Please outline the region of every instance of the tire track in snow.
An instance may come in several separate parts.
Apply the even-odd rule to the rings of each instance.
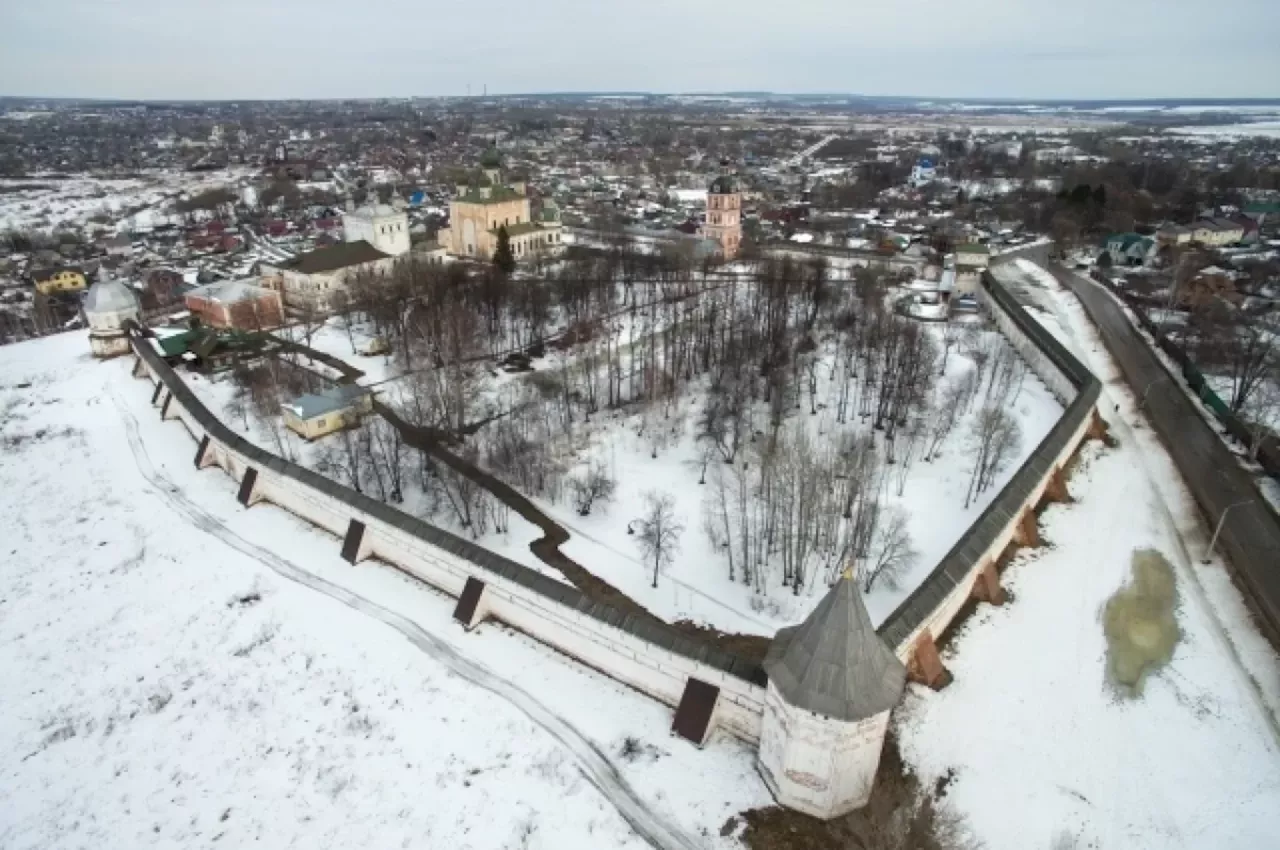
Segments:
[[[506,701],[552,737],[574,758],[582,774],[644,841],[660,850],[704,850],[702,842],[650,809],[604,753],[579,730],[520,687],[465,656],[406,617],[300,567],[232,532],[222,521],[187,498],[180,488],[155,468],[140,436],[138,422],[112,387],[113,400],[125,424],[129,445],[139,472],[159,497],[170,507],[195,526],[243,554],[264,564],[283,578],[326,595],[352,609],[380,621],[401,633],[410,643],[460,677]]]

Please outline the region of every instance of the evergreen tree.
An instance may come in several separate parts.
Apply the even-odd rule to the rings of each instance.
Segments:
[[[498,242],[493,257],[493,262],[496,268],[504,274],[509,275],[514,271],[516,264],[510,243],[510,238],[505,225],[499,225],[497,238]]]

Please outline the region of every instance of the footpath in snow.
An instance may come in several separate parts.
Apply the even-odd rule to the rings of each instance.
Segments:
[[[1245,607],[1221,562],[1198,563],[1206,541],[1189,496],[1076,300],[1034,267],[1026,270],[1030,293],[1043,309],[1033,312],[1098,375],[1105,385],[1100,407],[1118,444],[1111,448],[1089,443],[1069,483],[1074,504],[1049,506],[1040,520],[1047,547],[1023,551],[1001,577],[1012,599],[1004,608],[980,606],[952,643],[946,661],[956,679],[938,694],[913,686],[896,720],[904,757],[927,781],[945,780],[946,798],[989,850],[1040,848],[1135,848],[1200,850],[1274,847],[1280,799],[1280,660],[1250,625]],[[1182,634],[1171,662],[1148,680],[1140,698],[1124,697],[1107,682],[1102,614],[1105,603],[1130,577],[1131,554],[1141,548],[1156,548],[1175,566],[1178,622]]]

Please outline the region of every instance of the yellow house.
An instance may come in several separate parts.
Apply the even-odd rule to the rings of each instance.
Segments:
[[[53,268],[32,271],[31,276],[37,290],[44,295],[67,291],[83,291],[87,285],[87,280],[83,271],[77,268],[69,267],[57,267]]]
[[[313,440],[344,428],[358,425],[362,417],[372,411],[373,394],[366,388],[356,385],[342,385],[319,393],[303,395],[282,406],[285,426],[307,440]]]

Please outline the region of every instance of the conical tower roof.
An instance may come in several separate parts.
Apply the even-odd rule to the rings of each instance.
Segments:
[[[771,682],[788,704],[846,722],[857,722],[893,708],[900,698],[907,675],[906,668],[875,632],[855,581],[842,577],[801,624],[780,630],[775,637],[763,665]]]

